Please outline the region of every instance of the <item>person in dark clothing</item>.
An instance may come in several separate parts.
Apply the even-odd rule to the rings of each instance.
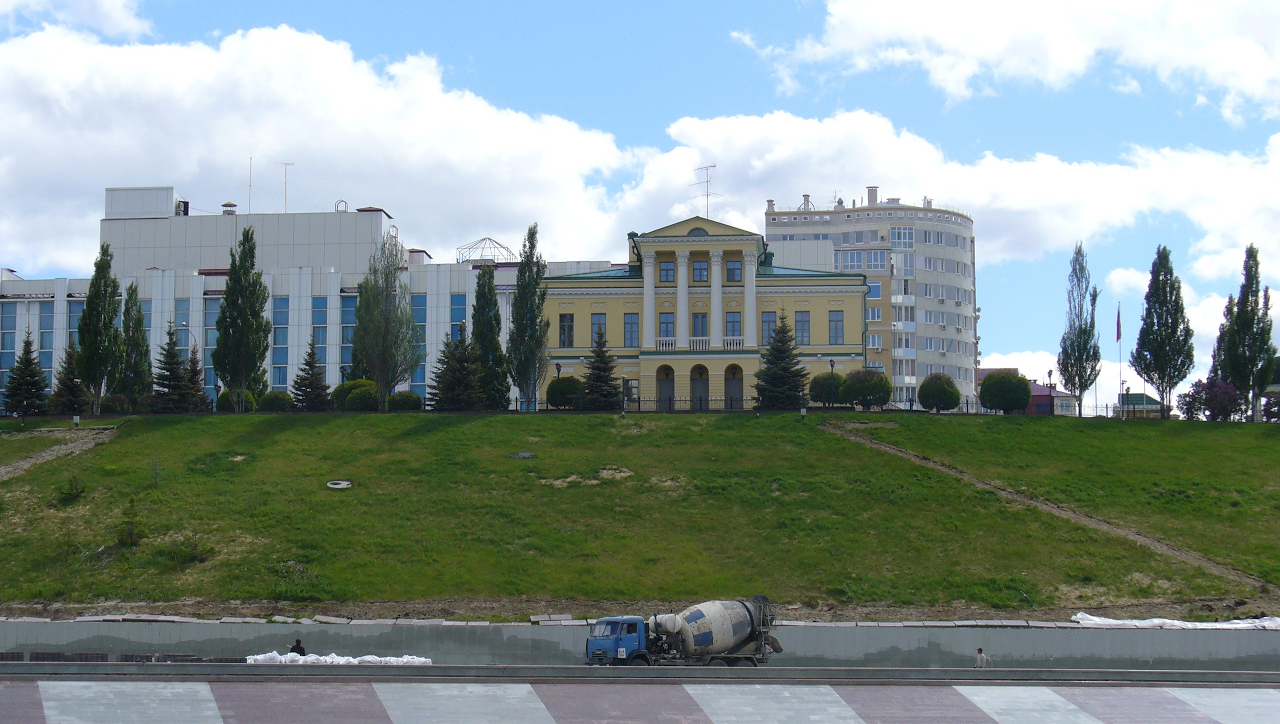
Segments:
[[[302,645],[300,639],[296,639],[295,643],[290,649],[290,653],[295,653],[303,656],[307,655],[305,649]]]

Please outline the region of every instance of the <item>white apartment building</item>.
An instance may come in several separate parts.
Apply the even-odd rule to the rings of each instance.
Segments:
[[[265,365],[272,390],[287,390],[314,335],[330,386],[340,383],[350,360],[357,283],[364,277],[370,255],[384,233],[398,234],[391,215],[379,207],[364,207],[349,212],[345,201],[336,202],[334,212],[242,214],[229,201],[221,214],[190,215],[190,206],[172,187],[108,188],[100,235],[114,254],[113,270],[123,289],[136,281],[150,337],[153,365],[171,322],[184,348],[198,343],[206,369],[206,392],[213,398],[217,385],[210,356],[217,343],[216,323],[232,249],[245,228],[253,227],[257,246],[257,264],[271,293],[268,313],[275,324]],[[404,388],[423,395],[443,339],[470,318],[478,265],[495,264],[500,306],[507,320],[516,277],[515,260],[507,249],[488,239],[462,247],[455,263],[435,263],[425,251],[410,248],[407,269],[401,274],[410,289],[414,319],[423,328],[427,357]],[[49,382],[70,338],[75,337],[89,279],[24,279],[11,268],[0,270],[0,386],[13,364],[24,334],[30,330]],[[548,262],[549,276],[609,269],[609,261]]]
[[[934,206],[932,199],[924,198],[919,206],[905,204],[898,198],[878,199],[878,187],[868,186],[865,204],[845,203],[837,198],[829,209],[815,207],[807,193],[796,209],[783,209],[768,199],[765,217],[766,241],[779,266],[865,273],[870,287],[866,304],[865,336],[866,364],[892,375],[895,407],[913,407],[919,382],[934,371],[952,376],[962,393],[962,404],[976,405],[975,384],[979,356],[977,324],[981,309],[976,306],[975,241],[972,218],[966,213]]]

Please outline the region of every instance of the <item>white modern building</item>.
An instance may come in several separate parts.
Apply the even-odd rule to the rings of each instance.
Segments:
[[[348,211],[346,202],[338,201],[333,212],[309,213],[239,214],[235,204],[226,203],[222,214],[190,215],[190,205],[170,187],[108,188],[100,235],[114,254],[113,271],[124,287],[137,282],[155,361],[171,322],[178,332],[182,347],[198,344],[206,367],[206,392],[213,397],[216,383],[209,357],[217,342],[215,323],[224,290],[231,252],[246,227],[254,230],[257,246],[257,264],[271,293],[270,314],[274,328],[266,365],[271,389],[287,390],[314,335],[330,386],[340,383],[350,359],[357,285],[363,277],[371,253],[385,233],[398,234],[391,215],[377,206]],[[410,288],[414,318],[423,327],[427,358],[405,388],[424,396],[429,373],[444,339],[470,317],[478,265],[495,264],[500,303],[506,320],[515,281],[515,259],[506,248],[487,238],[461,248],[455,263],[435,263],[425,251],[411,249],[403,278]],[[32,332],[43,368],[50,380],[70,337],[74,337],[89,284],[89,279],[24,279],[12,269],[0,269],[0,385],[12,364],[26,330]],[[610,262],[548,262],[549,276],[609,269]]]
[[[907,407],[914,405],[918,383],[935,371],[952,376],[962,393],[962,404],[976,405],[975,383],[979,357],[977,323],[981,310],[976,304],[975,241],[972,218],[966,213],[935,206],[932,199],[924,198],[920,205],[904,204],[900,198],[878,199],[878,187],[869,186],[864,204],[833,201],[831,208],[818,208],[806,193],[800,206],[787,210],[768,200],[765,215],[766,243],[780,266],[867,274],[869,289],[866,306],[866,358],[868,367],[879,368],[892,375],[896,406]]]

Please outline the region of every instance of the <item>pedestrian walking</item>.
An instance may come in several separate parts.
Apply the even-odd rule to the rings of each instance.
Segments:
[[[984,654],[982,648],[978,648],[974,666],[976,668],[987,668],[990,662],[989,657]]]

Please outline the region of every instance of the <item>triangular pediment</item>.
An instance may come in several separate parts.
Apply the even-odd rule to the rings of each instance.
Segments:
[[[690,232],[700,228],[705,231],[707,236],[713,237],[722,236],[760,236],[757,233],[730,226],[724,223],[697,216],[639,235],[642,238],[669,237],[683,237],[690,236]]]

